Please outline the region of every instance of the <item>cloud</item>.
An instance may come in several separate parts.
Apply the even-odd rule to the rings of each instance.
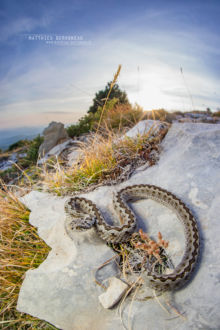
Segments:
[[[21,114],[19,115],[15,113],[13,117],[13,121],[12,122],[11,117],[2,117],[1,120],[1,128],[4,129],[22,127],[27,126],[25,127],[32,126],[36,127],[38,126],[42,126],[46,127],[51,121],[59,121],[65,124],[69,125],[76,122],[82,115],[82,114],[75,112],[71,113],[63,114],[62,113],[58,114],[41,114],[37,113]]]
[[[28,17],[23,17],[16,19],[16,18],[12,21],[11,21],[6,24],[1,28],[0,37],[0,41],[3,42],[14,36],[17,36],[24,33],[29,33],[38,27],[40,27],[45,26],[45,22],[44,18],[43,18],[39,20],[34,18]]]
[[[211,92],[211,94],[207,93],[209,92],[207,91],[203,93],[193,93],[193,98],[197,99],[204,102],[204,101],[209,102],[218,102],[220,105],[220,94],[218,97],[215,92]],[[184,98],[189,97],[189,92],[191,96],[191,94],[190,91],[183,87],[181,88],[175,88],[172,90],[163,90],[163,93],[166,95],[173,96],[171,97]]]
[[[64,115],[69,114],[67,115],[71,114],[71,115],[73,114],[69,111],[43,111],[42,114],[49,114],[54,115],[52,114],[57,114],[60,115],[58,114]]]
[[[141,11],[137,14],[111,21],[113,25],[105,26],[85,26],[85,37],[91,36],[91,46],[71,47],[59,47],[36,43],[18,45],[22,49],[16,55],[12,64],[0,82],[1,95],[0,100],[0,109],[5,124],[13,123],[18,117],[24,119],[40,121],[40,115],[45,121],[48,116],[67,119],[74,115],[74,120],[85,114],[91,104],[96,92],[104,88],[107,82],[111,80],[119,64],[122,63],[122,70],[118,82],[120,87],[127,92],[130,102],[139,104],[145,109],[164,107],[168,109],[181,109],[186,110],[191,106],[184,82],[179,69],[183,66],[186,82],[195,102],[195,107],[205,109],[207,105],[214,108],[219,107],[220,92],[216,89],[220,84],[217,66],[219,62],[220,45],[218,33],[213,33],[201,26],[187,24],[190,18],[184,19],[182,23],[178,25],[180,14],[174,7]],[[4,40],[9,39],[16,34],[35,30],[43,26],[47,27],[53,19],[49,13],[40,16],[40,21],[33,17],[22,17],[15,19],[13,24],[4,27],[2,36]],[[68,31],[71,25],[68,21]],[[57,6],[54,11],[58,14]]]

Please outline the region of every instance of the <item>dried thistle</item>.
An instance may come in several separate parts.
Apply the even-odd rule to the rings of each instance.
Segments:
[[[139,236],[140,240],[136,241],[133,241],[133,245],[135,249],[142,250],[146,253],[150,260],[153,255],[162,266],[163,262],[161,258],[161,255],[163,251],[163,249],[167,248],[169,243],[168,241],[163,240],[162,234],[159,231],[158,234],[158,240],[157,242],[150,238],[148,234],[142,231],[144,230],[140,229],[139,230]],[[132,237],[135,237],[137,239],[137,234],[136,234]]]

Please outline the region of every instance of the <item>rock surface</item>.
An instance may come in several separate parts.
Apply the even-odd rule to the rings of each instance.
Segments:
[[[115,277],[111,277],[109,281],[109,285],[106,292],[103,293],[98,297],[100,302],[104,308],[111,308],[120,301],[121,297],[123,296],[128,288],[128,285],[121,280]]]
[[[168,124],[164,122],[153,120],[143,120],[138,123],[125,134],[125,136],[133,138],[139,135],[149,134],[149,136],[155,136],[162,130],[168,126]]]
[[[220,268],[219,263],[220,247],[219,243],[220,231],[219,217],[220,211],[220,126],[211,124],[174,123],[162,143],[163,149],[158,164],[143,171],[139,171],[126,182],[114,187],[101,187],[94,191],[83,195],[97,204],[108,222],[115,216],[112,205],[112,193],[128,185],[135,184],[154,184],[170,191],[183,200],[191,210],[197,219],[201,233],[201,259],[195,275],[188,285],[174,294],[174,306],[185,316],[185,320],[177,315],[172,309],[170,315],[161,307],[155,299],[151,299],[144,301],[131,301],[128,297],[122,307],[123,312],[122,317],[124,324],[128,327],[129,321],[132,329],[183,330],[194,329],[219,329],[220,321],[219,307],[220,303]],[[21,289],[17,306],[18,310],[48,321],[63,330],[75,330],[98,329],[102,330],[123,329],[121,321],[115,310],[108,310],[103,308],[98,300],[98,296],[103,292],[102,288],[94,283],[94,273],[101,264],[113,256],[113,251],[94,235],[86,238],[71,240],[64,231],[64,199],[38,192],[32,192],[24,197],[24,201],[32,211],[29,222],[38,227],[39,234],[52,249],[48,257],[38,269],[28,271]],[[142,200],[131,204],[139,220],[139,226],[154,238],[159,230],[165,239],[170,242],[168,252],[176,266],[184,252],[184,238],[182,225],[178,221],[175,214],[164,206],[150,200]],[[117,275],[118,270],[113,263],[95,274],[99,281]],[[158,298],[164,304],[163,296]]]
[[[59,122],[51,122],[48,127],[44,129],[43,133],[44,137],[44,141],[41,145],[39,149],[39,154],[42,158],[43,157],[54,147],[61,142],[67,139],[68,139],[68,135],[64,127],[64,124],[63,124]]]
[[[50,157],[55,156],[55,157],[59,156],[66,151],[68,151],[68,155],[71,151],[72,150],[76,150],[71,152],[74,153],[74,156],[72,155],[71,161],[72,160],[71,166],[76,160],[79,155],[79,153],[78,149],[79,149],[75,144],[78,142],[71,139],[70,139],[66,141],[57,145],[50,150],[49,151],[45,156],[39,159],[37,163],[39,165],[44,164]],[[69,156],[68,158],[68,166],[69,164]],[[75,159],[74,157],[75,156]]]
[[[12,167],[13,164],[17,163],[17,153],[13,152],[15,153],[13,153],[8,157],[1,157],[0,160],[0,171],[4,171]]]

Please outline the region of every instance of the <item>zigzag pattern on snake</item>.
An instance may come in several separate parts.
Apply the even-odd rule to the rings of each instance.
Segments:
[[[115,194],[113,201],[114,207],[122,220],[123,224],[119,226],[111,225],[107,224],[99,210],[93,202],[82,197],[74,197],[67,200],[65,204],[66,217],[65,224],[66,231],[69,235],[73,231],[81,231],[89,229],[94,225],[100,237],[107,242],[116,243],[128,241],[135,230],[137,223],[136,216],[128,204],[129,201],[146,198],[149,198],[163,204],[174,211],[183,224],[186,242],[185,247],[185,252],[180,262],[171,274],[159,274],[148,271],[147,275],[149,284],[153,288],[159,291],[173,290],[183,285],[189,278],[196,264],[198,258],[200,241],[197,223],[191,212],[181,200],[173,194],[157,186],[140,184],[126,187]]]

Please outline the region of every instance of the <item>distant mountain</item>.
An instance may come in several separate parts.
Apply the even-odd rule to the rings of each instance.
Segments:
[[[41,134],[44,128],[44,127],[39,126],[41,127],[22,127],[11,129],[0,130],[0,148],[4,150],[6,149],[12,144],[20,140],[25,139],[32,139],[38,135],[39,134]]]

